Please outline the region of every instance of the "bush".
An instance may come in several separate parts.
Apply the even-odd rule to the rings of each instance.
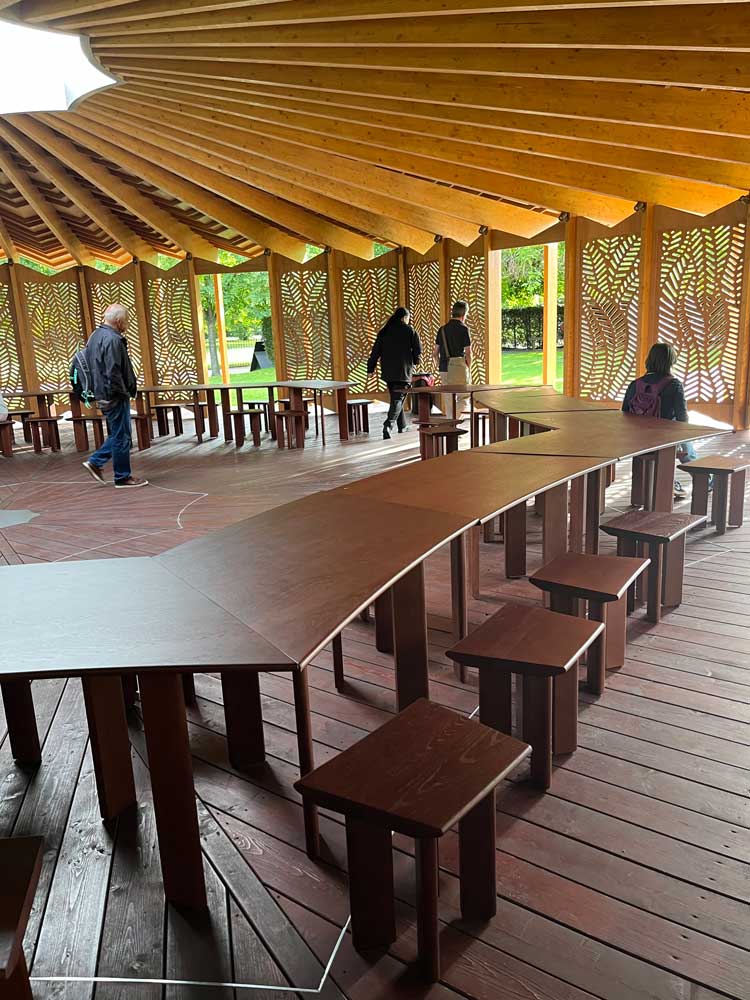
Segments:
[[[543,345],[543,307],[538,306],[519,308],[508,308],[502,310],[502,346],[506,348],[536,350],[541,350]],[[560,347],[563,343],[564,310],[562,306],[558,306],[558,327],[557,342]]]

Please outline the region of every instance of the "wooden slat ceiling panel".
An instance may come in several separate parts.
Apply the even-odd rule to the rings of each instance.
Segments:
[[[62,114],[14,115],[0,122],[0,151],[11,157],[10,176],[0,176],[0,215],[13,239],[59,261],[103,254],[191,253],[215,257],[220,248],[255,256],[267,247],[300,260],[308,242],[371,258],[374,239],[424,252],[439,234],[469,245],[484,225],[528,241],[567,211],[613,227],[629,216],[636,202],[659,204],[703,216],[744,195],[750,187],[750,0],[253,0],[0,0],[1,15],[33,25],[89,35],[94,56],[122,82]],[[29,219],[26,241],[17,230]]]

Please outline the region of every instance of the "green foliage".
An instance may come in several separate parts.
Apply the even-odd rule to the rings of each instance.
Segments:
[[[543,246],[533,246],[504,250],[502,254],[502,304],[504,308],[524,308],[543,304]],[[558,274],[558,301],[564,301],[564,244],[560,244],[560,252]]]
[[[267,272],[247,272],[249,273],[221,274],[226,329],[228,334],[237,334],[246,339],[251,335],[262,336],[263,330],[264,318],[270,316],[270,296]],[[211,275],[201,276],[201,301],[206,327],[216,324],[216,306]],[[222,250],[219,255],[219,262],[228,266],[233,266],[245,259]]]

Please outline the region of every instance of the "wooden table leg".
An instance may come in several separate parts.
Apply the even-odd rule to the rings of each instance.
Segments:
[[[682,601],[686,538],[684,534],[666,545],[663,550],[662,583],[662,595],[661,602],[664,607],[678,607]]]
[[[394,649],[393,640],[393,608],[392,593],[390,589],[375,599],[374,606],[375,630],[375,644],[377,651],[392,654]]]
[[[130,744],[121,676],[114,674],[101,675],[83,675],[82,682],[101,817],[105,820],[113,819],[136,802]]]
[[[567,541],[568,484],[564,483],[544,491],[543,534],[543,559],[544,565],[567,551]]]
[[[474,393],[469,393],[470,403],[470,447],[475,448],[478,443],[478,439],[477,428],[475,428],[474,415]]]
[[[599,528],[602,506],[601,502],[602,478],[602,470],[598,469],[587,473],[586,480],[585,525],[585,553],[597,555],[599,552]]]
[[[675,466],[676,458],[676,446],[670,446],[659,450],[656,454],[656,464],[654,478],[654,511],[664,511],[671,512],[673,508]]]
[[[269,431],[272,440],[276,440],[277,434],[275,416],[276,406],[274,390],[274,387],[270,386],[267,389],[269,408],[269,418],[270,424]]]
[[[220,398],[222,413],[223,430],[224,440],[227,442],[233,441],[232,419],[230,414],[231,408],[230,390],[226,388],[220,388]]]
[[[552,678],[529,675],[523,675],[523,740],[532,746],[531,769],[531,781],[538,787],[547,789],[551,782],[552,730]]]
[[[512,735],[512,676],[511,671],[495,667],[479,668],[479,721],[483,724],[498,731]]]
[[[303,389],[294,387],[289,390],[289,409],[304,412],[303,393]],[[304,419],[294,419],[295,437],[295,443],[297,448],[304,448],[305,436],[305,432]],[[291,430],[290,428],[289,437],[291,443]]]
[[[307,672],[305,669],[295,669],[292,673],[295,715],[300,776],[304,776],[314,768],[314,756]],[[319,827],[318,813],[315,804],[303,802],[303,815],[305,831],[306,850],[309,857],[314,859],[318,857],[320,852]]]
[[[569,541],[569,551],[576,553],[583,553],[586,518],[586,476],[578,476],[571,481],[569,502],[570,514]]]
[[[197,701],[195,689],[194,674],[187,672],[181,674],[184,700],[185,700],[186,705],[195,705]]]
[[[646,618],[648,622],[659,623],[661,615],[662,591],[662,545],[657,542],[647,544],[648,554],[651,561],[647,571],[647,609]]]
[[[394,655],[396,678],[397,705],[399,712],[419,698],[429,698],[428,650],[423,563],[419,563],[392,585]]]
[[[349,432],[347,416],[347,404],[348,394],[346,388],[339,388],[336,392],[340,440],[349,440]]]
[[[507,580],[526,576],[526,502],[524,501],[507,510],[504,515],[504,547],[505,573]]]
[[[207,390],[206,395],[207,413],[210,438],[216,438],[219,434],[218,414],[217,409],[215,395],[213,390]]]
[[[229,760],[233,768],[242,771],[261,765],[265,760],[265,749],[259,678],[258,671],[247,669],[222,671],[221,678]]]
[[[454,637],[457,641],[465,637],[468,633],[468,600],[466,570],[466,534],[463,533],[451,541],[450,545],[452,610],[453,632]],[[463,671],[461,671],[461,679],[463,680]]]
[[[728,497],[729,477],[725,474],[716,474],[714,477],[714,485],[712,503],[712,521],[715,525],[716,533],[720,535],[726,532],[728,513]]]
[[[345,821],[351,914],[352,943],[357,951],[384,949],[396,939],[396,930],[393,879],[393,848],[390,830],[347,816]]]
[[[202,406],[200,399],[200,392],[194,391],[192,395],[193,397],[193,407],[195,426],[196,436],[199,443],[202,443],[204,431],[205,430]]]
[[[496,863],[496,816],[495,789],[478,802],[459,822],[459,866],[461,915],[464,920],[490,920],[497,912]]]
[[[337,691],[342,691],[345,682],[343,654],[342,633],[338,633],[332,640],[333,665],[334,683]]]
[[[41,763],[41,752],[30,680],[22,678],[9,678],[0,682],[0,692],[2,696],[12,756],[17,763],[35,765]]]
[[[440,977],[440,960],[438,906],[439,880],[438,843],[437,838],[419,838],[415,840],[416,860],[416,878],[418,955],[424,978],[429,982],[437,982]]]
[[[645,461],[643,456],[635,456],[632,460],[631,502],[631,506],[640,507],[644,505],[645,499]]]
[[[691,506],[691,514],[702,515],[707,514],[708,508],[709,486],[709,472],[696,471],[691,474],[692,485]]]
[[[470,592],[472,597],[477,599],[481,596],[480,589],[480,539],[482,530],[481,526],[474,526],[469,529],[467,535],[467,574]]]
[[[744,519],[744,505],[746,478],[746,470],[740,470],[733,473],[731,477],[731,481],[729,507],[729,524],[734,527],[738,527],[742,526]]]
[[[74,419],[73,424],[75,447],[78,452],[85,452],[89,450],[89,442],[88,435],[85,423],[76,421]]]
[[[137,675],[133,674],[122,674],[121,678],[124,702],[126,709],[134,707],[137,697]]]
[[[165,894],[168,901],[194,909],[206,909],[207,902],[184,699],[180,674],[175,672],[145,671],[138,675],[142,709]]]

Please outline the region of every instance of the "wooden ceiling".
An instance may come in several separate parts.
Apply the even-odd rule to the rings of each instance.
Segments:
[[[0,252],[28,255],[57,267],[99,259],[120,262],[161,252],[215,258],[220,247],[253,257],[267,248],[301,260],[308,242],[371,258],[374,240],[426,251],[438,234],[469,245],[484,226],[529,239],[550,226],[563,211],[613,226],[630,215],[636,202],[652,202],[703,216],[747,193],[750,186],[750,2],[666,0],[242,0],[0,0],[1,16],[41,27],[88,35],[94,56],[121,84],[83,100],[73,112],[0,117]]]

